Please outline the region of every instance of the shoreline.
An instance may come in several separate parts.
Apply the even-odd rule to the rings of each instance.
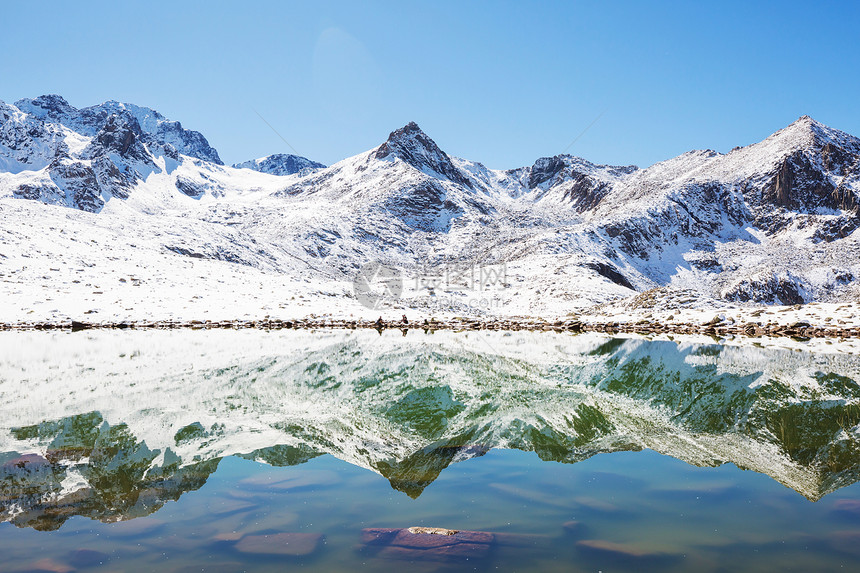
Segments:
[[[535,318],[472,318],[466,317],[410,320],[406,322],[394,320],[382,321],[349,318],[314,317],[298,319],[196,320],[114,321],[89,322],[84,321],[0,323],[0,331],[51,331],[124,330],[226,329],[241,330],[249,329],[272,330],[295,329],[339,329],[410,330],[499,331],[594,332],[610,334],[671,335],[701,335],[713,337],[742,336],[750,338],[779,337],[807,340],[817,338],[835,338],[839,339],[860,338],[860,326],[815,325],[805,321],[796,321],[790,324],[777,324],[737,323],[716,318],[704,323],[683,322],[679,323],[643,319],[633,322],[601,321],[573,318],[550,320]]]

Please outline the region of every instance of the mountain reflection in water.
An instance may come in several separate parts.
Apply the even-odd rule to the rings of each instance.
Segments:
[[[849,353],[827,353],[771,348],[540,333],[387,333],[340,331],[311,332],[139,331],[72,333],[0,333],[0,521],[51,531],[76,514],[108,522],[149,515],[168,501],[201,487],[225,456],[240,456],[276,466],[298,465],[326,453],[386,477],[394,488],[416,499],[451,464],[501,448],[535,452],[541,459],[572,464],[600,453],[651,449],[697,466],[731,464],[767,475],[813,501],[859,479],[860,357]]]

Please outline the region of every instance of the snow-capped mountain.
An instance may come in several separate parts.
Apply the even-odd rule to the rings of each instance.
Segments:
[[[449,232],[453,224],[462,223],[475,217],[485,216],[497,210],[492,198],[485,193],[477,193],[470,178],[455,166],[451,158],[445,153],[413,122],[391,133],[385,142],[374,149],[297,180],[277,194],[302,201],[310,199],[345,205],[365,219],[377,220],[374,226],[378,228],[397,224],[401,235],[411,232],[442,234]],[[380,214],[387,221],[378,221]]]
[[[281,176],[297,174],[306,175],[311,173],[326,166],[322,164],[297,155],[285,154],[275,154],[260,158],[232,165],[236,169],[249,169],[269,174]]]
[[[62,125],[84,136],[93,137],[101,130],[110,116],[127,114],[135,118],[142,132],[146,134],[149,143],[156,143],[162,146],[169,145],[179,153],[220,165],[222,162],[217,152],[199,132],[184,129],[179,122],[169,120],[154,110],[132,104],[109,101],[99,105],[78,109],[71,106],[59,95],[46,95],[33,99],[23,99],[15,102],[14,107],[34,118],[49,123]]]
[[[229,192],[230,185],[218,180],[225,170],[217,152],[199,132],[184,129],[180,123],[168,120],[152,109],[112,101],[77,110],[59,96],[49,95],[17,101],[14,105],[0,103],[0,194],[98,213],[110,198],[125,200],[136,187],[167,188],[176,194],[198,199],[205,194],[219,196]]]
[[[101,285],[104,273],[143,275],[151,300],[163,301],[178,285],[193,282],[198,296],[211,302],[223,298],[224,287],[212,275],[235,277],[235,293],[254,283],[252,317],[303,307],[300,302],[285,304],[274,285],[289,284],[296,301],[318,300],[332,312],[365,312],[352,296],[352,281],[363,264],[376,260],[400,269],[410,285],[396,305],[425,312],[563,315],[654,289],[690,292],[729,304],[796,304],[813,301],[850,301],[860,293],[860,140],[805,116],[761,142],[727,152],[693,151],[646,168],[600,165],[567,155],[543,158],[526,167],[499,171],[446,153],[413,122],[392,132],[378,147],[326,167],[295,156],[274,155],[228,168],[199,133],[187,130],[150,109],[112,102],[77,110],[56,95],[0,105],[0,219],[8,236],[0,236],[7,288],[26,298],[18,285],[37,284],[49,291],[76,292],[78,282]],[[420,278],[505,263],[505,276],[488,295],[480,286],[425,289]],[[92,287],[71,297],[99,315],[127,319],[158,317],[118,297],[92,298]],[[78,316],[75,308],[36,309],[32,301],[7,313],[16,321],[31,312],[52,321]],[[188,296],[166,304],[172,315],[188,311]],[[491,298],[493,308],[476,308],[475,302]],[[96,269],[67,260],[100,261]],[[98,237],[116,237],[104,245]]]
[[[97,331],[84,338],[70,333],[0,333],[0,364],[4,369],[4,400],[0,406],[0,520],[45,529],[57,528],[73,514],[109,521],[147,515],[184,493],[201,487],[223,456],[238,455],[276,465],[296,465],[326,453],[381,475],[396,489],[417,498],[449,465],[499,448],[535,452],[541,459],[573,464],[600,453],[651,449],[703,468],[729,463],[767,475],[813,500],[857,481],[860,471],[856,454],[860,361],[856,355],[714,345],[705,343],[611,339],[600,335],[562,337],[528,333],[398,333],[353,332]]]

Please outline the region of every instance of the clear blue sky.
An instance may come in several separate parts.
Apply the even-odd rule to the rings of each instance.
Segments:
[[[834,127],[860,136],[860,3],[742,2],[541,2],[224,2],[32,3],[0,1],[0,100],[9,101],[57,92],[78,108],[111,99],[146,105],[203,133],[228,163],[290,150],[254,112],[262,114],[300,154],[329,164],[380,144],[392,130],[414,119],[445,151],[502,169],[530,164],[538,157],[559,154],[605,109],[605,113],[568,151],[593,161],[645,166],[697,147],[724,151],[759,140],[805,114]]]

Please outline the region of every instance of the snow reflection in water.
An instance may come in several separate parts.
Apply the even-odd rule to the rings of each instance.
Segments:
[[[278,332],[170,332],[3,333],[0,356],[0,513],[5,570],[282,570],[285,564],[331,570],[418,568],[537,570],[651,569],[656,570],[822,569],[859,564],[860,504],[855,483],[860,469],[857,440],[860,410],[860,357],[849,353],[533,333],[472,333]],[[455,536],[432,536],[390,530],[420,525],[461,530]]]

